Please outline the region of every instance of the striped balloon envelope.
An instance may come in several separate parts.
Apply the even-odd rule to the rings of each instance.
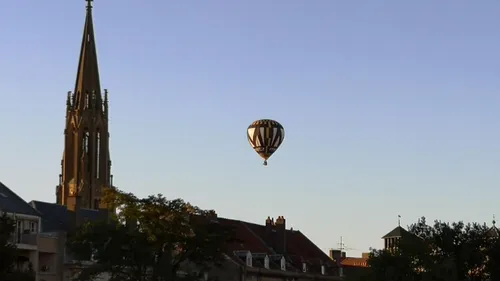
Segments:
[[[264,159],[264,165],[267,165],[267,161],[280,146],[283,142],[285,135],[285,131],[283,126],[278,122],[274,120],[266,119],[262,119],[253,122],[247,129],[247,137],[249,142],[252,147],[258,154],[258,155]]]

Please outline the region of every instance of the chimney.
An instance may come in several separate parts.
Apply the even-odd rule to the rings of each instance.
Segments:
[[[276,229],[275,245],[275,249],[278,253],[282,254],[286,254],[287,249],[286,240],[286,221],[284,217],[282,216],[278,216],[275,223]]]
[[[275,222],[273,218],[269,217],[266,219],[265,234],[265,240],[266,244],[279,254],[286,254],[286,222],[284,216],[278,216]]]
[[[282,226],[284,229],[286,225],[285,224],[286,222],[284,217],[282,216],[278,216],[278,218],[276,220],[275,224],[278,228],[278,226]]]
[[[329,255],[331,259],[337,262],[337,264],[341,264],[340,263],[342,257],[342,254],[340,250],[338,250],[330,249],[329,251]]]
[[[362,253],[362,258],[365,259],[369,259],[369,257],[370,253]]]
[[[274,223],[274,219],[268,216],[266,220],[265,229],[265,242],[267,246],[273,248],[274,250],[275,244],[274,246],[275,235],[276,229],[275,231]]]

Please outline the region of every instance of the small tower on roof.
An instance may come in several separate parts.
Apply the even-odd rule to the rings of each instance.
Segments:
[[[74,92],[69,92],[66,102],[66,124],[64,132],[64,151],[61,163],[62,171],[56,191],[57,203],[68,207],[77,205],[82,208],[91,209],[107,209],[101,202],[102,191],[106,188],[113,188],[109,144],[108,109],[107,91],[102,92],[99,73],[95,38],[92,13],[92,0],[86,0],[86,14],[75,85]]]
[[[495,214],[494,216],[493,214],[492,227],[487,231],[487,235],[492,238],[496,238],[500,237],[500,231],[496,226]]]
[[[396,249],[402,237],[406,236],[408,233],[409,235],[408,231],[401,227],[401,217],[402,216],[398,215],[398,226],[390,232],[383,236],[382,239],[384,239],[384,248],[389,250],[394,249]]]

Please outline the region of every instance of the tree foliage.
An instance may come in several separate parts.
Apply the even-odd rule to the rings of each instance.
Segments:
[[[220,266],[224,258],[225,247],[232,236],[232,230],[221,225],[214,220],[216,216],[215,212],[203,210],[180,199],[168,200],[160,194],[143,198],[138,198],[132,194],[114,190],[108,190],[104,200],[113,209],[118,211],[111,222],[88,222],[78,228],[69,240],[68,247],[77,259],[88,260],[92,257],[93,265],[84,268],[78,276],[79,281],[86,281],[93,280],[103,272],[111,275],[110,281],[155,281],[174,280],[178,279],[177,272],[181,270],[186,271],[189,266],[196,266],[198,274],[215,266]]]
[[[418,222],[409,226],[407,235],[402,237],[396,249],[386,250],[372,250],[368,263],[371,268],[371,274],[369,280],[376,281],[395,281],[432,280],[455,281],[468,280],[475,281],[500,280],[500,241],[494,229],[488,227],[484,224],[472,223],[466,224],[462,222],[447,223],[440,221],[435,221],[433,225],[427,225],[426,220],[423,216]]]
[[[16,229],[15,224],[15,220],[9,217],[6,212],[1,212],[0,215],[0,280],[5,281],[34,281],[35,279],[34,272],[32,268],[25,270],[19,267],[17,263],[18,259],[18,250],[16,246],[13,242],[12,237]]]
[[[2,213],[0,216],[0,276],[2,276],[13,270],[16,254],[16,246],[12,242],[12,235],[15,230],[15,221],[8,217],[6,213]]]

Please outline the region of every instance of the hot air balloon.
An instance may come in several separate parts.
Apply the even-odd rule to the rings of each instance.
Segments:
[[[267,119],[262,119],[253,122],[247,129],[247,134],[248,140],[253,149],[264,159],[264,165],[267,166],[267,161],[279,147],[282,143],[284,139],[285,133],[283,126],[278,122],[273,120]]]

